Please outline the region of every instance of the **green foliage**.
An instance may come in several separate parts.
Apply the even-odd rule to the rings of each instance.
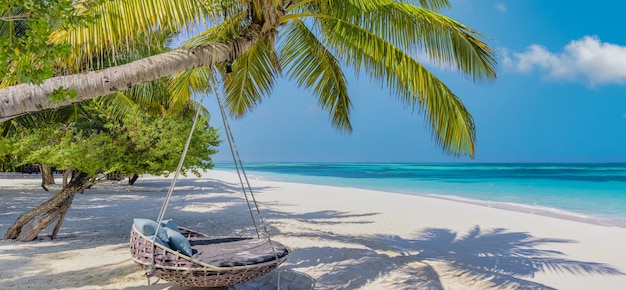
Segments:
[[[269,96],[279,69],[278,59],[273,49],[268,42],[264,41],[255,44],[234,63],[233,68],[233,73],[227,74],[225,78],[226,95],[227,95],[226,103],[233,115],[240,116],[244,114],[247,110],[251,110],[256,104],[260,103],[263,96]]]
[[[314,0],[310,1],[273,1],[283,9],[275,29],[263,37],[239,57],[226,64],[218,64],[215,71],[222,73],[229,112],[238,117],[249,112],[271,94],[277,76],[285,76],[311,92],[318,100],[321,108],[329,112],[331,123],[338,130],[349,133],[353,130],[350,120],[352,104],[345,75],[350,72],[364,75],[382,87],[390,89],[390,95],[398,99],[414,112],[422,113],[435,142],[448,154],[473,156],[476,135],[473,119],[456,94],[416,59],[414,55],[427,55],[430,61],[443,67],[452,68],[473,81],[489,83],[495,79],[495,54],[481,39],[484,35],[437,12],[451,7],[448,0],[395,1],[391,0]],[[223,40],[232,40],[254,24],[265,25],[269,14],[264,12],[270,4],[259,0],[231,2],[224,11],[224,16],[211,19],[213,26],[191,38],[183,46],[188,47],[201,45]],[[179,74],[173,81],[185,83],[186,74]],[[218,5],[223,1],[211,1]]]
[[[48,98],[51,101],[56,102],[65,100],[70,99],[74,99],[77,95],[76,91],[71,89],[65,88],[62,85],[61,87],[54,89],[52,93]]]
[[[88,173],[92,175],[116,171],[135,173],[166,174],[176,169],[181,152],[191,126],[190,116],[195,110],[189,96],[179,103],[172,104],[173,94],[168,90],[167,79],[160,79],[134,87],[129,90],[67,107],[22,116],[0,125],[0,132],[3,137],[0,142],[0,164],[5,168],[30,163],[42,163],[62,169],[71,167]],[[6,62],[0,64],[2,86],[25,82],[38,82],[55,74],[63,74],[76,68],[66,67],[79,58],[74,49],[81,49],[80,41],[70,44],[53,40],[65,31],[88,31],[96,22],[111,21],[111,15],[103,19],[98,18],[102,7],[113,7],[121,1],[90,0],[78,2],[61,0],[47,1],[12,0],[0,4],[0,36],[5,37],[11,41],[0,43],[3,53],[12,44],[12,51],[2,54]],[[101,55],[105,59],[94,59],[100,68],[128,62],[167,50],[164,45],[171,31],[167,30],[135,37],[138,44]],[[210,160],[218,143],[216,130],[207,126],[205,120],[196,129],[183,171],[211,168],[212,164]],[[54,90],[49,97],[50,101],[55,102],[76,97],[76,91],[61,87]],[[76,65],[81,66],[80,70],[94,67],[92,59],[83,57]],[[196,86],[206,86],[206,80],[200,80]],[[174,6],[175,0],[163,0]],[[102,40],[90,38],[95,44]],[[20,46],[24,42],[31,46]]]
[[[141,174],[145,173],[158,175],[167,174],[176,169],[185,142],[192,124],[191,119],[178,116],[160,117],[149,117],[143,110],[134,109],[121,120],[109,118],[101,111],[91,109],[90,118],[67,124],[56,123],[44,125],[38,128],[24,128],[10,146],[23,164],[32,163],[42,163],[62,169],[70,167],[93,175],[118,171]],[[211,155],[216,153],[215,147],[219,144],[217,131],[200,121],[194,133],[184,166],[183,173],[190,171],[198,174],[198,170],[212,168]]]
[[[70,46],[65,44],[55,44],[49,42],[49,37],[53,31],[61,30],[73,26],[79,26],[87,22],[96,19],[97,15],[77,15],[73,0],[9,0],[0,2],[0,37],[8,41],[0,41],[0,79],[4,80],[4,84],[27,83],[41,83],[44,79],[52,77],[55,73],[55,66],[56,60],[70,52]],[[100,1],[85,1],[85,5],[92,5]]]
[[[16,170],[19,162],[16,157],[12,154],[16,149],[15,147],[16,143],[14,138],[10,137],[5,138],[0,138],[0,172],[12,171]]]
[[[137,173],[162,174],[175,171],[192,125],[190,118],[182,118],[178,116],[158,117],[146,117],[137,113],[126,115],[121,122],[108,122],[105,127],[108,136],[112,136],[112,142],[115,146],[113,162],[108,167],[108,171],[117,171]],[[205,121],[200,121],[194,132],[184,165],[184,172],[191,169],[195,174],[197,169],[210,169],[213,165],[209,157],[216,153],[215,147],[219,144],[217,131],[213,128],[209,127]]]
[[[184,109],[193,91],[207,91],[207,81],[223,80],[228,109],[234,116],[243,116],[270,95],[278,77],[285,76],[311,92],[319,101],[320,106],[329,113],[332,126],[344,132],[352,132],[350,116],[352,102],[347,87],[346,73],[362,74],[389,91],[409,109],[422,114],[435,142],[448,154],[473,156],[476,133],[473,119],[457,95],[419,61],[414,55],[427,55],[431,63],[455,70],[472,81],[488,83],[496,79],[496,55],[483,40],[485,35],[437,12],[451,7],[449,0],[312,0],[308,1],[218,0],[89,0],[81,1],[59,0],[11,0],[0,5],[0,35],[10,35],[10,44],[0,45],[0,80],[5,77],[0,87],[18,82],[37,82],[54,72],[51,61],[59,57],[65,61],[59,75],[113,66],[156,53],[174,34],[185,31],[191,34],[183,47],[214,46],[216,41],[229,41],[250,49],[243,51],[235,48],[228,52],[233,58],[209,68],[201,67],[174,75],[168,81],[171,102],[167,106],[176,110]],[[132,107],[123,93],[105,101],[117,107],[118,115]],[[247,31],[260,28],[262,34],[259,41],[240,38]],[[71,97],[71,91],[60,89],[53,94],[52,101]],[[128,59],[118,59],[121,54]]]

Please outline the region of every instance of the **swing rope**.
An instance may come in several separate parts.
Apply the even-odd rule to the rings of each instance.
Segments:
[[[263,227],[265,233],[269,239],[269,234],[265,225],[265,223],[260,211],[255,197],[244,169],[232,132],[229,125],[221,98],[218,92],[216,90],[216,96],[219,106],[225,130],[231,151],[231,152],[240,183],[255,227],[258,239],[260,238],[259,231],[255,220],[253,216],[253,210],[250,204],[248,196],[248,192],[249,192],[255,206],[256,211]],[[247,184],[247,190],[245,189]]]
[[[251,195],[258,217],[268,241],[270,244],[276,260],[278,262],[278,254],[272,241],[264,219],[259,208],[256,198],[253,192],[238,151],[226,115],[222,101],[217,89],[215,93],[217,99],[229,144],[235,165],[235,166],[250,213],[257,233],[257,238],[260,238],[259,231],[254,218],[252,209],[249,201],[247,192]],[[247,186],[247,191],[245,186],[244,185],[244,179]]]
[[[221,98],[216,88],[215,92],[229,145],[237,173],[250,215],[255,228],[257,238],[260,238],[259,230],[248,195],[249,193],[265,235],[270,245],[277,262],[279,262],[278,253],[272,241],[264,219],[259,208],[256,198],[253,192],[238,151],[229,125]],[[158,216],[156,232],[161,228],[161,224],[170,201],[177,181],[183,166],[199,116],[201,105],[204,100],[205,95],[203,94],[198,105],[193,121],[192,126],[187,139],[180,159],[169,188],[164,202]],[[146,271],[146,275],[148,279],[148,285],[150,285],[150,277],[157,275],[155,268],[155,245],[157,235],[152,236],[152,256],[151,263]],[[278,287],[280,287],[280,272],[278,272]]]
[[[240,165],[243,172],[243,165],[241,165],[241,161],[234,138],[232,134],[220,96],[217,90],[215,92],[216,97],[220,110],[221,116],[228,142],[230,150],[243,193],[249,210],[250,216],[252,220],[258,238],[260,238],[260,233],[256,221],[254,217],[253,212],[244,183],[244,181],[240,172]],[[244,170],[243,174],[245,178],[245,182],[249,185],[247,186],[250,187],[247,177]],[[256,200],[254,200],[255,205],[257,205],[257,212],[258,210],[258,205],[256,204]],[[251,188],[250,193],[252,194]]]
[[[148,284],[150,287],[150,278],[158,273],[155,270],[155,264],[156,246],[155,246],[157,235],[161,227],[161,223],[163,219],[168,205],[171,198],[178,178],[182,169],[183,164],[189,148],[193,134],[199,118],[200,111],[201,105],[204,100],[205,95],[203,94],[201,98],[195,113],[191,129],[187,139],[182,153],[167,194],[157,219],[157,226],[155,230],[155,235],[151,238],[152,248],[152,256],[151,263],[146,271],[146,276],[148,280]]]

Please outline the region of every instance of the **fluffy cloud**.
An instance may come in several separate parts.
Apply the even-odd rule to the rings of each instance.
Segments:
[[[495,6],[498,11],[503,12],[507,12],[507,8],[504,3],[497,3],[499,4],[495,4],[497,5]]]
[[[523,73],[528,73],[536,69],[545,73],[548,78],[552,79],[574,81],[582,81],[592,86],[604,84],[626,84],[626,46],[621,46],[614,44],[602,42],[595,36],[586,36],[578,40],[575,40],[566,45],[561,53],[553,53],[541,45],[530,45],[524,53],[511,53],[504,51],[503,63],[505,67]]]

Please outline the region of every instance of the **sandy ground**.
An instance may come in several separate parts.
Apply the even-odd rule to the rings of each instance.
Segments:
[[[281,289],[626,289],[626,229],[494,208],[469,203],[426,197],[356,189],[267,181],[251,178],[252,187],[273,238],[292,248],[291,256],[278,270],[258,279],[230,288],[235,289],[276,289],[279,283]],[[0,241],[0,289],[189,289],[162,280],[149,287],[143,271],[131,261],[128,246],[129,232],[133,218],[157,218],[170,181],[166,178],[145,176],[139,179],[134,187],[116,182],[101,183],[77,196],[56,239],[48,239],[52,228],[46,229],[35,242]],[[251,235],[254,231],[236,175],[229,172],[209,171],[201,178],[184,178],[179,181],[166,215],[180,225],[213,235]],[[0,236],[4,234],[19,215],[53,195],[40,189],[38,175],[0,174]]]

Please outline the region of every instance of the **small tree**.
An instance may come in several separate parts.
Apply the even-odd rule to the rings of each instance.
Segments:
[[[132,110],[120,120],[108,117],[103,111],[87,108],[91,117],[80,121],[69,123],[55,123],[35,128],[24,128],[20,133],[20,138],[14,138],[13,148],[18,148],[14,152],[23,163],[43,163],[63,169],[72,167],[72,177],[69,183],[65,186],[50,199],[19,217],[3,238],[27,241],[35,239],[40,232],[58,220],[51,238],[56,236],[65,215],[71,204],[76,193],[81,192],[90,185],[89,180],[96,175],[116,171],[138,174],[148,173],[158,175],[170,173],[176,169],[184,144],[192,125],[191,118],[175,115],[163,117],[159,116],[149,116],[141,109]],[[216,153],[215,147],[219,144],[217,132],[202,118],[195,130],[184,165],[183,174],[190,171],[199,175],[198,170],[210,169],[213,165],[210,156]],[[21,229],[29,223],[26,229]]]

